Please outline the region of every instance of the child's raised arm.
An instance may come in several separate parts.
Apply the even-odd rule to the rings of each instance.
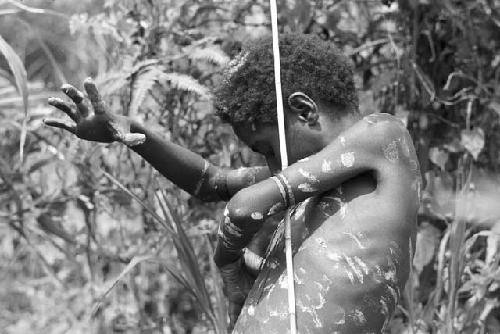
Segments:
[[[91,141],[107,143],[118,141],[123,143],[139,154],[164,176],[181,188],[191,194],[205,201],[229,200],[235,193],[246,187],[269,177],[270,173],[268,167],[261,167],[245,168],[237,170],[226,170],[210,164],[198,154],[169,141],[138,123],[126,117],[110,112],[104,103],[93,81],[89,78],[83,84],[92,105],[93,113],[84,102],[84,94],[71,85],[65,85],[61,88],[65,94],[72,99],[77,108],[59,98],[50,98],[49,103],[68,115],[73,122],[69,123],[61,120],[45,120],[45,124],[54,127],[61,128],[75,135],[79,138]]]

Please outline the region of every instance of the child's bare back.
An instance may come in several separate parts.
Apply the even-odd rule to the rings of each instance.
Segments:
[[[413,243],[420,183],[420,176],[412,143],[408,133],[401,127],[401,136],[392,138],[388,133],[388,140],[380,145],[380,155],[390,163],[378,172],[365,173],[348,180],[339,187],[323,194],[310,197],[291,209],[291,219],[293,240],[297,322],[299,333],[379,333],[387,323],[399,300],[409,273],[410,248]],[[285,333],[288,325],[287,285],[284,252],[283,224],[280,224],[272,240],[266,262],[251,291],[235,328],[235,333]],[[398,122],[389,116],[373,115],[364,121],[369,128],[371,123],[379,121]],[[338,163],[346,168],[352,162],[339,156]],[[321,172],[327,172],[328,161]],[[354,150],[351,159],[357,159]]]

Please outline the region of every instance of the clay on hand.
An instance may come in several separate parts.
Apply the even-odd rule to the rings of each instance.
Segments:
[[[107,143],[118,141],[130,146],[135,146],[144,143],[146,139],[145,135],[141,133],[130,133],[130,128],[131,122],[128,118],[110,113],[95,84],[91,78],[87,78],[84,82],[84,87],[90,101],[93,112],[91,112],[85,102],[85,95],[73,86],[69,84],[64,84],[61,89],[74,103],[74,105],[66,102],[59,98],[52,97],[48,99],[48,103],[60,110],[70,117],[73,122],[57,119],[45,119],[44,123],[50,126],[63,129],[72,133],[78,137],[86,140]]]

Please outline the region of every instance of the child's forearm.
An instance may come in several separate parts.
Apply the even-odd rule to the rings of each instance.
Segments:
[[[222,200],[227,201],[238,191],[263,179],[267,178],[270,174],[268,168],[264,167],[257,167],[234,170],[225,169],[212,165],[201,156],[181,146],[171,142],[163,138],[159,135],[147,129],[141,124],[134,122],[131,127],[131,132],[145,134],[146,138],[145,143],[131,147],[135,152],[139,154],[164,176],[182,189],[194,196],[206,201],[217,201]]]
[[[131,133],[141,133],[145,135],[146,139],[144,143],[130,148],[134,151],[139,154],[164,176],[182,189],[195,196],[199,196],[201,189],[197,189],[199,183],[202,182],[209,172],[215,173],[215,167],[209,166],[207,161],[199,155],[189,150],[171,142],[163,138],[158,134],[151,131],[135,121],[131,126]]]

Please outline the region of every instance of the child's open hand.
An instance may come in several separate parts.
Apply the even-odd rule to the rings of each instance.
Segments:
[[[48,99],[48,103],[67,114],[72,119],[74,123],[70,123],[62,120],[52,119],[47,119],[43,122],[50,126],[64,129],[74,134],[78,137],[86,140],[107,143],[115,141],[119,141],[129,146],[134,146],[144,143],[145,139],[145,134],[135,133],[130,133],[130,128],[131,122],[128,118],[110,113],[107,108],[91,78],[87,78],[84,82],[84,87],[90,100],[92,106],[93,112],[89,112],[88,106],[84,103],[85,95],[70,84],[65,84],[61,87],[62,91],[75,103],[76,108],[72,105],[63,101],[62,99],[52,97]]]

